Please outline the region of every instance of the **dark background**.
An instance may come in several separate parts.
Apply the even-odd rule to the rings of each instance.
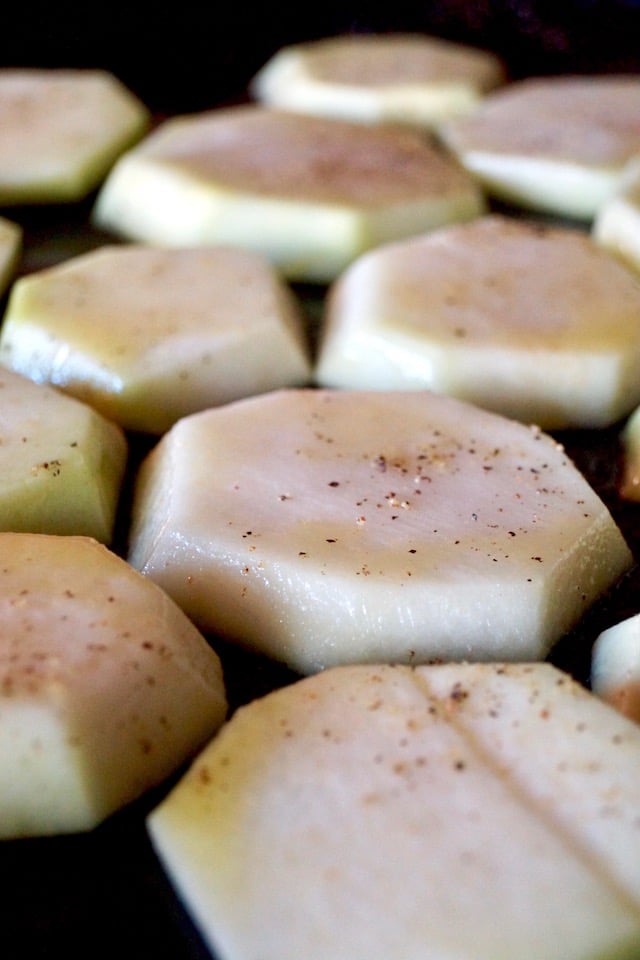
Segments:
[[[157,113],[172,113],[203,109],[220,101],[240,98],[248,80],[282,44],[343,32],[380,32],[390,30],[418,30],[492,49],[503,57],[513,78],[534,74],[561,72],[631,71],[640,69],[640,0],[436,0],[424,4],[399,0],[377,5],[318,0],[288,4],[237,2],[157,4],[153,7],[113,2],[106,6],[60,2],[17,8],[15,1],[3,8],[0,32],[0,66],[16,65],[102,67],[112,70]]]

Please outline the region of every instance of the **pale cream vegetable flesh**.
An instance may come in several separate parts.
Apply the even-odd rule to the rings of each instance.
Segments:
[[[494,216],[440,229],[424,236],[386,245],[359,258],[334,285],[327,301],[315,379],[323,386],[366,389],[433,389],[548,429],[610,426],[640,404],[640,279],[580,231]]]
[[[469,175],[417,133],[396,128],[363,125],[246,105],[171,119],[118,161],[98,196],[93,216],[98,226],[137,241],[166,246],[233,244],[262,252],[291,279],[324,282],[334,278],[356,255],[380,242],[417,233],[451,221],[471,219],[485,208],[481,193]]]
[[[389,960],[614,960],[633,960],[640,950],[640,833],[638,829],[640,730],[550,665],[464,665],[424,667],[356,666],[334,668],[280,690],[239,710],[148,820],[151,837],[169,875],[210,948],[220,960]]]
[[[4,295],[14,276],[22,250],[22,243],[23,231],[21,226],[3,217],[0,217],[0,295]]]
[[[88,406],[45,385],[35,383],[9,370],[0,370],[0,530],[56,534],[82,534],[107,543],[111,541],[127,456],[127,442],[121,429]]]
[[[283,47],[264,65],[251,83],[251,93],[261,102],[277,108],[367,123],[392,122],[427,128],[449,117],[464,114],[472,110],[485,93],[504,82],[505,72],[500,60],[489,52],[419,34],[383,34],[375,35],[351,34]]]
[[[620,434],[622,445],[622,467],[619,484],[619,493],[624,499],[632,501],[640,501],[640,405],[633,412],[626,422]]]
[[[599,209],[593,225],[593,236],[596,241],[615,255],[619,256],[635,270],[640,272],[640,155],[636,160],[632,160],[624,172],[614,192]]]
[[[640,153],[640,130],[637,123],[640,110],[640,78],[635,76],[609,76],[589,75],[536,78],[519,81],[488,95],[471,115],[446,122],[439,127],[439,137],[483,187],[498,198],[526,208],[589,221],[613,192],[628,161]]]
[[[268,263],[252,252],[229,248],[163,250],[127,245],[105,247],[17,280],[12,289],[0,337],[0,363],[37,381],[47,382],[88,403],[127,429],[160,434],[184,415],[240,397],[280,387],[306,384],[311,376],[300,311],[293,296]]]
[[[44,69],[6,69],[0,70],[0,204],[4,206],[21,204],[67,202],[81,200],[98,186],[119,154],[132,145],[149,128],[150,116],[145,106],[111,74],[100,70]]]
[[[188,619],[163,592],[109,550],[88,538],[0,533],[0,837],[33,836],[89,830],[110,814],[169,776],[212,735],[225,718],[226,704],[219,659]]]
[[[596,693],[619,711],[635,721],[640,723],[640,614],[636,614],[606,629],[597,637],[592,653],[591,686]]]
[[[217,631],[306,673],[345,662],[386,660],[416,662],[437,658],[470,659],[534,659],[541,656],[631,564],[631,555],[610,514],[558,445],[541,432],[452,399],[425,392],[382,392],[294,390],[276,392],[184,418],[163,438],[142,467],[133,509],[130,562],[166,589],[203,630]]]

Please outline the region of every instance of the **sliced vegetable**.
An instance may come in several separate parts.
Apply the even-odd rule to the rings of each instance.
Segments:
[[[0,338],[0,362],[34,380],[49,383],[86,402],[127,429],[161,434],[182,416],[229,400],[279,387],[307,384],[311,376],[300,312],[294,298],[269,265],[256,254],[232,248],[162,250],[133,246],[108,246],[19,279],[12,290]]]
[[[488,95],[471,115],[445,122],[439,129],[440,138],[461,162],[492,195],[526,208],[590,221],[616,187],[627,162],[640,153],[640,134],[637,123],[640,106],[640,78],[635,76],[613,76],[587,75],[535,78],[519,81]]]
[[[184,418],[161,440],[143,465],[133,508],[130,562],[165,588],[202,629],[219,632],[306,673],[345,662],[390,660],[414,663],[431,659],[531,659],[540,657],[632,563],[630,553],[608,510],[555,442],[540,432],[457,401],[427,392],[381,392],[294,390],[271,393]]]
[[[132,145],[148,128],[150,116],[145,106],[111,74],[100,70],[44,69],[6,69],[0,70],[0,204],[4,206],[23,204],[79,201],[97,187],[119,154]]]
[[[429,128],[446,118],[470,112],[485,93],[505,82],[505,70],[498,57],[489,52],[422,34],[349,34],[283,47],[263,66],[251,84],[251,91],[258,100],[272,107],[368,123],[395,122]]]
[[[133,240],[167,246],[196,246],[222,243],[248,247],[266,255],[291,279],[327,282],[360,253],[382,241],[418,233],[451,221],[471,219],[484,209],[483,197],[470,176],[417,133],[390,127],[366,127],[359,124],[264,109],[259,106],[247,105],[168,120],[116,164],[98,196],[93,219],[99,226]]]
[[[510,667],[468,664],[445,667],[339,667],[288,686],[238,711],[148,820],[151,837],[169,875],[210,948],[222,960],[325,960],[329,957],[418,960],[605,960],[632,960],[640,950],[640,833],[637,825],[640,730],[546,664]]]
[[[492,215],[383,247],[364,255],[346,271],[332,289],[327,305],[315,378],[322,386],[367,389],[433,389],[548,429],[607,426],[627,415],[640,401],[640,284],[637,277],[580,231]]]
[[[635,271],[640,271],[640,156],[630,162],[621,177],[615,190],[599,209],[593,225],[593,236],[596,241],[629,264]]]
[[[622,466],[619,487],[620,495],[625,499],[631,501],[640,501],[640,406],[638,406],[628,418],[620,434],[622,446]]]
[[[0,216],[0,295],[4,294],[13,278],[22,249],[22,228],[17,224]]]
[[[88,406],[45,385],[35,383],[9,370],[0,370],[0,530],[40,533],[87,535],[106,543],[111,541],[127,456],[127,442],[121,429]]]
[[[85,831],[168,776],[209,738],[224,719],[226,707],[220,664],[215,653],[175,604],[158,588],[106,548],[87,538],[1,533],[0,544],[0,838]]]
[[[631,719],[640,723],[640,614],[636,614],[606,629],[597,637],[592,653],[591,686],[595,693]]]

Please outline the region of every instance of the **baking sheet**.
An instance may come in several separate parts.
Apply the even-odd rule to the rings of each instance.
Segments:
[[[43,960],[50,957],[108,957],[120,960],[210,960],[210,956],[170,886],[152,850],[144,826],[145,817],[180,774],[86,835],[0,842],[0,957],[4,960]],[[191,29],[188,35],[208,47],[195,53],[185,46],[186,30],[162,37],[163,48],[152,32],[146,47],[148,58],[145,72],[133,70],[146,32],[141,26],[134,34],[121,29],[136,12],[114,6],[111,19],[103,28],[101,58],[91,47],[83,48],[76,41],[96,30],[94,15],[84,27],[56,6],[39,34],[42,48],[19,47],[20,29],[4,31],[5,63],[38,62],[42,65],[108,65],[153,108],[174,112],[211,106],[213,89],[229,98],[278,45],[301,36],[352,29],[425,28],[435,25],[414,21],[379,22],[372,14],[329,6],[312,27],[291,21],[287,32],[273,26],[274,6],[252,23],[251,43],[247,47],[246,10],[240,8],[232,37],[229,12],[222,30]],[[498,39],[493,48],[511,55],[511,74],[536,72],[544,54],[546,72],[554,72],[559,66],[628,69],[637,55],[633,30],[621,27],[623,42],[616,44],[613,30],[594,29],[594,18],[603,4],[589,3],[591,21],[581,20],[578,40],[570,50],[557,18],[550,33],[540,33],[540,23],[531,21],[536,4],[525,4],[530,20],[520,18],[514,46],[516,4],[457,4],[458,22],[451,38],[463,41]],[[25,244],[19,273],[29,273],[112,241],[109,237],[87,226],[93,198],[84,203],[70,206],[0,211],[23,225]],[[610,508],[636,557],[640,557],[640,505],[625,503],[618,497],[621,457],[619,425],[605,431],[573,431],[556,436]],[[596,604],[577,628],[554,648],[550,660],[588,684],[591,645],[602,629],[640,610],[640,572],[635,567],[610,594]],[[287,669],[212,640],[222,658],[231,708],[295,679]],[[322,291],[311,287],[296,287],[314,331]],[[115,547],[124,552],[130,486],[123,495]],[[132,437],[130,479],[153,440]],[[502,34],[489,19],[489,8],[502,17]],[[437,28],[437,13],[448,4],[432,4]]]

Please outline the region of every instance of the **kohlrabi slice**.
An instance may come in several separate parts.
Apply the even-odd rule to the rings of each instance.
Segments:
[[[92,828],[109,815],[167,777],[202,746],[225,718],[226,702],[219,660],[204,638],[162,590],[96,541],[82,537],[0,533],[0,836],[4,838],[74,832]]]
[[[354,666],[334,668],[284,688],[238,711],[148,820],[152,840],[177,891],[215,955],[223,960],[321,960],[341,958],[436,960],[633,960],[640,950],[638,790],[636,772],[640,759],[640,730],[584,692],[573,725],[568,720],[577,700],[568,677],[545,664],[509,669],[500,681],[500,700],[495,705],[496,666],[458,665],[450,667]],[[573,786],[559,769],[574,749],[582,786],[597,799],[575,804],[575,823],[556,815]],[[621,877],[605,842],[594,856],[593,836],[605,839],[611,828],[627,846],[633,881]],[[554,707],[543,722],[536,713],[549,699]],[[478,724],[495,729],[493,736],[476,735]],[[495,720],[485,712],[505,706],[504,717]]]
[[[539,659],[631,564],[631,554],[610,514],[559,445],[542,432],[450,398],[424,392],[289,390],[270,393],[181,419],[158,444],[142,467],[134,504],[129,558],[133,565],[163,586],[202,628],[220,633],[307,672],[351,661],[423,661],[433,659]]]

